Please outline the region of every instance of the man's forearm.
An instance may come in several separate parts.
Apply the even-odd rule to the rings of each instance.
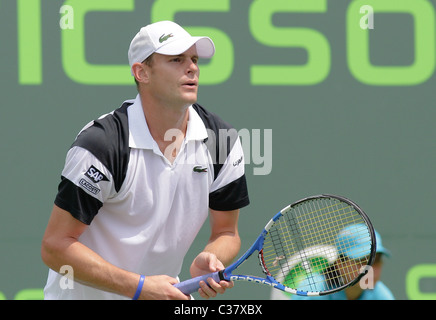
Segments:
[[[74,276],[74,281],[102,290],[129,297],[133,297],[140,277],[134,273],[123,270],[109,263],[93,251],[81,243],[73,239],[68,239],[61,241],[57,241],[57,243],[50,243],[49,239],[42,245],[42,257],[47,266],[58,273],[63,265],[68,265],[73,268]]]
[[[239,236],[237,233],[227,232],[218,235],[210,239],[204,250],[204,251],[209,252],[215,254],[220,261],[226,266],[227,266],[232,262],[239,252],[241,245],[241,241]]]

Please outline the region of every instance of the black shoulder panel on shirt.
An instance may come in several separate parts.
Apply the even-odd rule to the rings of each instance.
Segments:
[[[217,115],[205,109],[200,104],[193,104],[193,108],[201,118],[208,132],[208,137],[205,141],[213,160],[214,168],[214,180],[217,177],[234,144],[238,138],[238,132],[231,125],[224,121]]]
[[[111,173],[113,177],[116,191],[119,191],[125,178],[128,166],[130,152],[129,145],[129,131],[127,109],[132,103],[125,103],[111,114],[95,121],[92,125],[81,132],[76,139],[72,146],[82,147],[92,153]]]
[[[239,209],[246,206],[250,203],[248,194],[246,178],[244,175],[227,185],[211,193],[209,197],[209,207],[214,210],[223,211],[227,211],[232,210]]]

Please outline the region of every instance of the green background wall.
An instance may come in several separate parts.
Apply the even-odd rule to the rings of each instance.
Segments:
[[[436,1],[414,0],[306,0],[302,1],[246,0],[146,0],[75,0],[68,1],[38,0],[0,0],[0,74],[2,102],[0,120],[1,152],[0,299],[29,298],[45,285],[47,270],[40,258],[40,243],[51,210],[66,152],[78,131],[89,121],[118,107],[123,101],[136,95],[136,90],[129,72],[127,50],[131,39],[141,26],[159,20],[173,20],[186,27],[194,34],[210,35],[216,43],[218,53],[210,62],[202,61],[199,102],[233,124],[237,128],[252,133],[259,129],[265,163],[259,163],[252,153],[245,156],[250,162],[246,168],[252,204],[241,212],[240,227],[244,250],[255,239],[269,217],[289,203],[306,196],[321,193],[341,194],[354,200],[364,208],[393,255],[385,263],[383,279],[398,299],[436,298],[436,216],[432,202],[435,196],[436,163],[435,50],[435,19]],[[254,289],[250,283],[240,283],[221,299],[269,299],[269,288]],[[191,260],[208,239],[207,224],[186,259],[182,277],[186,278]],[[359,22],[367,14],[359,11],[365,4],[374,8],[374,29],[362,29]],[[252,268],[247,263],[246,272],[253,272],[258,268],[255,261]],[[254,168],[260,169],[263,175],[256,174]],[[266,166],[270,158],[272,171]]]

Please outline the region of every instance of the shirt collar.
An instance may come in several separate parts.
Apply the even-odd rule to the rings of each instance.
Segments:
[[[152,149],[157,148],[157,144],[151,135],[147,124],[139,94],[138,94],[134,100],[130,100],[127,102],[134,102],[128,109],[129,135],[129,147],[141,149]],[[187,130],[185,139],[186,141],[193,140],[203,140],[208,137],[206,128],[200,117],[191,105],[188,109],[189,114]]]

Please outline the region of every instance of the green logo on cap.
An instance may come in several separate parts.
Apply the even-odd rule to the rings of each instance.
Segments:
[[[162,43],[167,40],[171,37],[173,37],[173,34],[169,34],[167,35],[163,34],[159,39],[159,42]]]

